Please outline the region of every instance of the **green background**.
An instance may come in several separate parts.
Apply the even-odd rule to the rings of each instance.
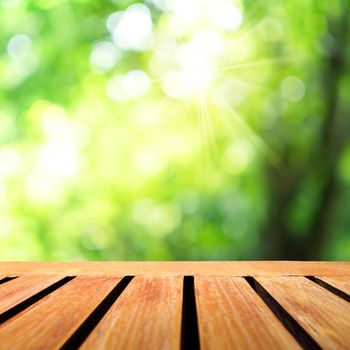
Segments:
[[[0,260],[228,260],[251,259],[324,259],[347,260],[350,255],[350,139],[349,4],[347,0],[217,1],[149,1],[133,7],[134,1],[58,0],[0,0]],[[189,87],[207,77],[199,71],[208,51],[214,50],[208,31],[222,44],[221,51],[215,54],[214,77],[193,93],[181,97],[170,96],[165,87],[163,71],[171,71],[179,46],[189,44],[199,32],[204,34],[204,45],[194,53],[195,61],[186,77]],[[137,28],[148,25],[137,21],[117,35],[110,15],[120,10],[114,18],[125,19],[136,8],[153,20],[146,38]],[[144,72],[140,82],[147,86],[142,92],[131,77],[129,89],[125,89],[125,77],[134,70]],[[132,31],[141,42],[123,44],[118,35],[130,36]],[[222,18],[226,7],[239,17]],[[176,93],[186,91],[187,84]]]

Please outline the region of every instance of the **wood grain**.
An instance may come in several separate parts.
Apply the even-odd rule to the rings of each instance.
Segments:
[[[130,349],[141,349],[145,350],[150,349],[179,349],[180,343],[181,319],[182,297],[182,277],[136,277],[132,281],[109,310],[104,317],[83,344],[81,349],[121,349],[125,350]]]
[[[323,349],[349,349],[350,341],[350,303],[349,303],[307,279],[303,277],[258,277],[257,280],[285,309],[310,335]]]
[[[25,276],[14,279],[0,285],[0,315],[14,306],[34,295],[63,278],[63,276],[58,276],[53,275],[49,276]]]
[[[286,275],[327,275],[338,276],[349,275],[350,267],[350,262],[303,262],[281,261],[272,262],[270,261],[230,261],[200,262],[195,262],[74,262],[70,263],[66,262],[0,262],[0,274],[10,275],[37,274],[43,275],[48,274],[61,275],[59,274],[74,275],[107,275],[112,276],[135,275],[144,275],[153,276],[166,275],[170,276],[193,275],[200,275],[239,276],[263,276]]]
[[[0,326],[0,349],[22,350],[31,349],[58,349],[79,326],[114,287],[121,278],[99,277],[77,277],[19,314],[6,322]]]
[[[332,286],[350,295],[350,276],[315,276],[318,278]]]
[[[199,327],[201,349],[301,349],[294,339],[284,328],[276,317],[242,277],[197,277],[195,280],[195,286]]]
[[[0,263],[0,279],[9,276],[21,276],[0,285],[0,315],[3,323],[0,327],[0,350],[15,349],[58,349],[70,339],[69,347],[81,338],[83,349],[179,349],[181,344],[182,292],[184,275],[194,275],[198,317],[200,342],[203,349],[301,349],[295,340],[242,276],[247,275],[253,276],[282,306],[296,322],[324,349],[350,349],[350,303],[346,301],[350,291],[350,263],[308,262],[233,261],[229,262],[90,262],[68,263]],[[112,305],[113,298],[104,299],[125,275],[137,275]],[[77,277],[50,293],[34,303],[32,297],[64,277],[73,275]],[[317,277],[316,282],[323,281],[339,290],[329,290],[304,277],[304,275]],[[79,328],[103,300],[107,302],[85,326]],[[33,303],[22,311],[12,308],[30,298]],[[307,337],[303,332],[298,332],[295,337]],[[188,308],[185,318],[192,313]]]

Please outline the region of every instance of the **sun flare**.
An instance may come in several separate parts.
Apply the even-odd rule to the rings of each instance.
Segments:
[[[221,0],[214,1],[206,0],[149,0],[144,4],[139,3],[129,6],[126,10],[112,13],[105,22],[113,42],[104,41],[96,44],[91,54],[91,64],[93,68],[107,72],[113,69],[124,54],[130,52],[143,53],[148,62],[148,69],[141,70],[136,66],[124,75],[119,73],[111,77],[107,84],[107,96],[118,103],[144,97],[153,89],[158,89],[169,104],[169,110],[164,113],[168,116],[188,113],[196,115],[197,127],[202,139],[200,143],[215,147],[216,129],[221,122],[229,140],[241,135],[274,163],[278,163],[278,156],[250,126],[248,119],[239,112],[240,106],[248,101],[251,93],[264,86],[264,78],[258,68],[262,65],[269,67],[280,58],[262,57],[256,51],[256,36],[260,36],[267,24],[262,21],[251,26],[248,17],[246,22],[241,1]],[[161,15],[155,22],[154,11],[160,11]],[[272,22],[275,31],[277,24]],[[222,122],[223,115],[226,120]]]

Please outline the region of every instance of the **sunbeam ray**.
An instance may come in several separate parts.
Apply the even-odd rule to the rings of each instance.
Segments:
[[[234,77],[229,77],[221,79],[233,85],[234,85],[242,87],[253,90],[261,90],[268,91],[268,89],[263,85],[250,82],[248,82],[240,78]]]
[[[263,66],[275,64],[280,63],[287,63],[292,61],[296,59],[298,57],[294,55],[289,55],[285,56],[278,57],[271,59],[267,59],[249,62],[238,63],[225,66],[221,66],[214,69],[217,71],[223,71],[240,69],[245,68],[249,68]]]
[[[177,121],[180,115],[178,112],[183,104],[184,104],[184,101],[179,99],[174,102],[173,102],[171,98],[168,98],[170,102],[169,103],[171,109],[169,113],[165,114],[168,115],[168,119],[171,120]]]
[[[214,131],[214,124],[211,119],[209,113],[207,104],[205,96],[201,96],[200,100],[200,104],[202,111],[203,116],[205,125],[207,132],[208,143],[209,153],[211,161],[211,164],[214,165],[216,160],[219,153],[218,151],[218,147]]]
[[[222,106],[233,117],[236,124],[240,129],[240,130],[247,138],[252,144],[257,149],[264,155],[271,164],[277,168],[281,168],[282,162],[280,158],[274,150],[269,146],[266,143],[244,120],[229,104],[220,97],[217,93],[213,92],[214,100],[213,98],[214,103],[218,106]]]

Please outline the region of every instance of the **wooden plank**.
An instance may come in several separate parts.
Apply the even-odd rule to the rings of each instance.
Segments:
[[[146,275],[150,276],[159,275],[177,276],[182,275],[197,275],[240,276],[263,276],[286,275],[323,275],[342,276],[350,274],[350,262],[302,262],[280,261],[275,262],[267,261],[218,261],[214,262],[76,262],[72,263],[62,262],[0,262],[0,274],[21,275],[25,274],[38,275],[51,274],[58,275],[62,274],[69,275],[107,275],[112,276],[135,275]]]
[[[196,296],[200,339],[201,349],[300,349],[300,347],[294,339],[260,298],[243,278],[239,277],[195,277],[195,290]]]
[[[58,276],[53,275],[49,276],[25,276],[21,277],[11,280],[4,284],[0,284],[0,315],[16,305],[34,295],[63,278],[65,276]]]
[[[23,311],[0,326],[0,345],[1,349],[17,349],[21,350],[32,349],[59,349],[69,337],[108,294],[121,278],[99,277],[77,277],[63,286]]]
[[[350,343],[350,304],[344,300],[307,279],[303,277],[258,277],[257,280],[280,304],[311,336],[323,349],[349,349]]]
[[[82,345],[81,349],[121,349],[125,350],[130,349],[170,349],[179,349],[180,345],[181,321],[182,299],[182,289],[183,277],[135,277],[102,319],[97,326]]]
[[[350,276],[315,276],[318,278],[332,286],[350,295]]]

